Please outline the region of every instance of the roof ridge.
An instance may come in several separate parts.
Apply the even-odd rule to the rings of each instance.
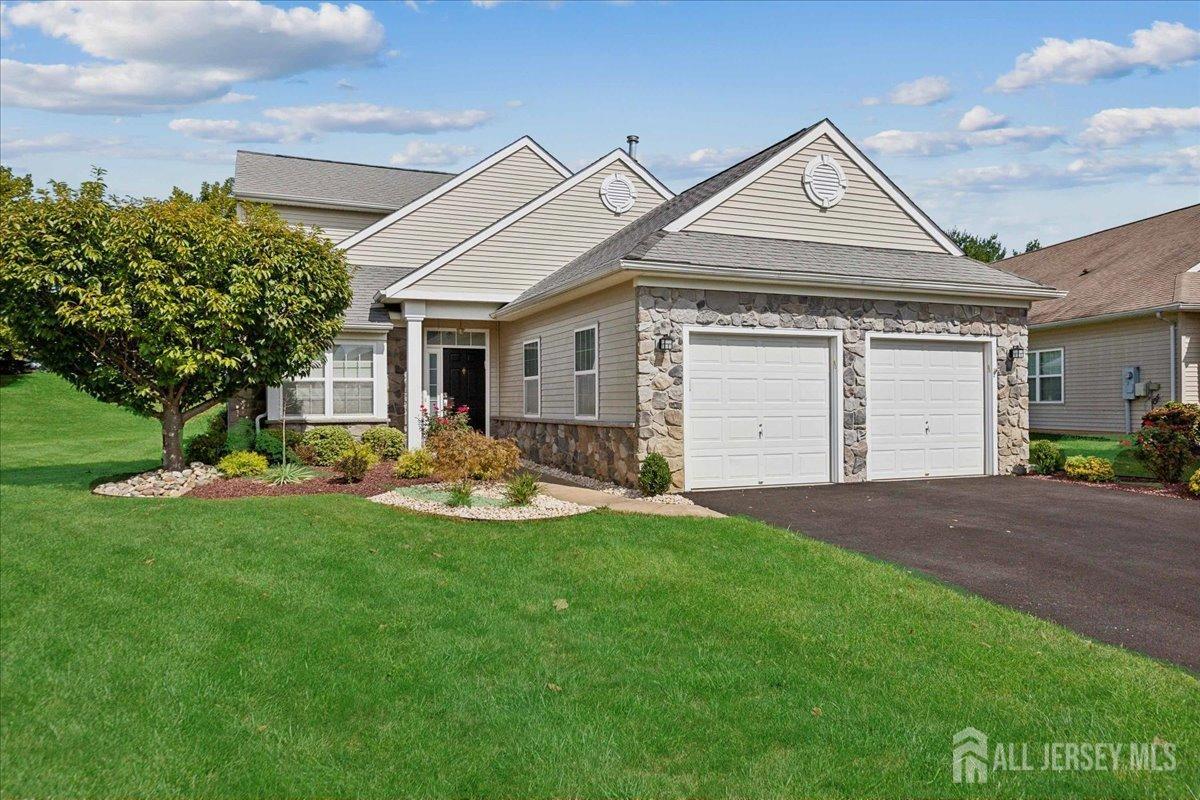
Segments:
[[[1008,262],[1026,256],[1047,251],[1053,248],[1079,241],[1126,227],[1139,224],[1165,216],[1200,207],[1200,203],[1197,203],[1162,212],[1095,231],[1042,247],[1037,250],[1012,255],[1000,261]]]
[[[235,152],[263,156],[341,165],[354,166],[410,172],[439,175],[453,176],[459,173],[435,170],[415,169],[406,167],[358,162],[354,162],[267,152],[242,149],[239,149]]]

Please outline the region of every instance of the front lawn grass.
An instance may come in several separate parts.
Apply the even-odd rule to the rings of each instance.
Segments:
[[[1031,441],[1045,440],[1057,444],[1067,457],[1077,455],[1104,457],[1114,463],[1114,470],[1118,477],[1152,478],[1150,474],[1135,456],[1133,448],[1124,445],[1121,441],[1128,441],[1129,435],[1094,435],[1090,436],[1038,433],[1032,433]],[[1182,474],[1185,481],[1196,469],[1200,468],[1200,459],[1195,459],[1185,469]]]
[[[156,425],[76,394],[55,377],[34,374],[0,388],[0,794],[7,796],[464,796],[1183,797],[1200,781],[1200,683],[1182,670],[1076,636],[1055,626],[844,551],[751,521],[656,518],[600,513],[534,524],[471,523],[413,515],[343,495],[210,501],[109,499],[88,494],[93,479],[153,467],[158,450]],[[1000,741],[1173,742],[1178,749],[1175,772],[994,772],[985,787],[951,783],[950,737],[969,725]]]

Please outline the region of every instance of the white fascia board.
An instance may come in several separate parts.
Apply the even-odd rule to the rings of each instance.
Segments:
[[[465,253],[539,209],[581,183],[617,163],[638,175],[666,200],[671,199],[674,195],[622,149],[616,149],[521,207],[469,238],[451,248],[381,291],[379,296],[389,299],[396,299],[403,290],[411,286],[437,269]],[[636,216],[629,221],[636,221]]]
[[[429,300],[502,303],[507,303],[519,296],[520,292],[495,292],[460,290],[426,290],[415,288],[396,292],[386,298],[392,300]]]
[[[956,256],[964,255],[960,248],[926,215],[831,122],[826,119],[818,123],[793,143],[735,182],[664,227],[666,232],[680,232],[758,179],[780,165],[824,135],[829,136],[840,149],[928,234],[949,253]]]
[[[1115,312],[1042,323],[1031,323],[1029,327],[1030,331],[1038,331],[1069,327],[1097,324],[1128,319],[1153,316],[1163,313],[1200,310],[1200,304],[1189,304],[1177,303],[1168,305],[1158,306],[1119,312]]]
[[[456,176],[380,220],[337,243],[334,247],[344,250],[350,248],[451,191],[523,148],[527,147],[533,151],[564,178],[571,177],[571,171],[528,136],[524,136],[482,160]]]

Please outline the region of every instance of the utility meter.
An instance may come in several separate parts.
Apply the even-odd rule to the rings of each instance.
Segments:
[[[1140,380],[1140,366],[1127,366],[1122,368],[1122,397],[1126,400],[1134,400],[1137,396],[1137,385]]]

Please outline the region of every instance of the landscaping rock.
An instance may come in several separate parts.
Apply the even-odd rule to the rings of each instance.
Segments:
[[[92,491],[100,495],[122,497],[176,497],[186,494],[196,487],[211,483],[221,476],[215,467],[194,461],[188,468],[178,471],[159,469],[139,474],[118,482],[110,482],[97,485]]]

